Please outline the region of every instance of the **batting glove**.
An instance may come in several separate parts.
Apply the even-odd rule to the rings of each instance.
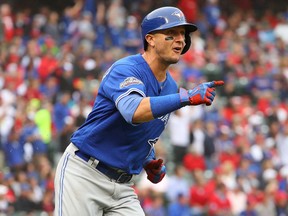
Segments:
[[[153,183],[155,184],[160,182],[164,177],[166,174],[166,168],[164,164],[162,159],[157,159],[159,160],[151,160],[146,163],[144,167],[145,170],[147,174],[147,179],[148,179]]]
[[[201,84],[190,90],[187,90],[183,88],[180,88],[180,98],[182,106],[190,105],[194,105],[205,104],[208,106],[212,104],[213,101],[216,94],[216,90],[215,87],[224,85],[224,81],[220,80],[222,81],[218,81],[206,82]]]

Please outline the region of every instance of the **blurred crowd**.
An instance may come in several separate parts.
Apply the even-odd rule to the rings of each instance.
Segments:
[[[188,22],[196,23],[199,30],[191,35],[192,39],[191,47],[178,64],[171,66],[171,73],[180,86],[190,88],[201,82],[215,80],[225,80],[225,85],[217,90],[217,96],[212,106],[185,107],[171,114],[169,123],[156,148],[157,156],[164,159],[168,169],[168,173],[162,182],[156,185],[149,183],[144,172],[137,180],[135,187],[147,216],[182,216],[221,215],[283,216],[288,214],[288,35],[288,8],[285,1],[251,0],[180,0],[176,1],[128,0],[76,0],[74,5],[69,5],[61,12],[45,6],[16,8],[8,2],[0,4],[0,187],[0,215],[52,215],[54,205],[53,182],[55,166],[61,154],[69,143],[69,138],[72,132],[83,123],[93,104],[103,74],[115,60],[125,56],[142,52],[142,44],[140,24],[144,16],[153,9],[165,5],[178,6],[186,14]]]

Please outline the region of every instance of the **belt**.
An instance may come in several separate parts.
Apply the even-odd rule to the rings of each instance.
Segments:
[[[118,170],[115,168],[110,167],[99,161],[97,165],[95,167],[96,169],[111,179],[115,180],[118,183],[127,183],[132,179],[133,175],[122,171]],[[79,150],[78,149],[75,153],[76,155],[82,159],[87,162],[92,161],[92,165],[95,159],[92,157],[84,153]]]

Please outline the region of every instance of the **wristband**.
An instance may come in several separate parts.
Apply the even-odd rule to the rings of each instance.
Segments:
[[[179,93],[174,94],[169,95],[154,97],[150,97],[150,100],[151,110],[154,118],[157,118],[172,112],[182,107]]]

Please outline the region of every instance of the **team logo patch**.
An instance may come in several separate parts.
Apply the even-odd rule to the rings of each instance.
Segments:
[[[143,84],[142,81],[141,81],[138,79],[134,77],[130,77],[126,78],[123,82],[120,83],[120,88],[122,88],[132,85]]]

